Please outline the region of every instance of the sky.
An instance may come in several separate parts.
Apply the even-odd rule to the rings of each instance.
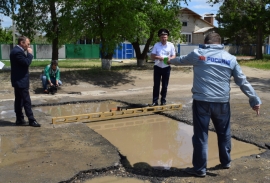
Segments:
[[[1,14],[0,13],[1,27],[5,28],[8,27],[10,27],[12,25],[12,21],[10,17],[5,16]]]
[[[202,16],[205,14],[212,14],[210,13],[216,14],[219,9],[220,4],[216,5],[212,7],[207,3],[206,4],[207,0],[190,0],[192,1],[186,0],[188,1],[188,5],[187,5],[183,3],[181,5],[182,7],[186,7],[190,9],[196,13],[197,13]],[[0,20],[2,20],[1,25],[3,28],[8,27],[10,27],[12,25],[12,21],[11,18],[0,14]],[[217,26],[217,22],[215,20],[214,25]]]

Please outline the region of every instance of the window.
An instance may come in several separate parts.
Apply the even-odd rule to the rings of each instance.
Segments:
[[[191,43],[192,42],[192,38],[191,34],[182,34],[183,42],[187,43]]]
[[[187,26],[187,22],[182,22],[182,26]]]

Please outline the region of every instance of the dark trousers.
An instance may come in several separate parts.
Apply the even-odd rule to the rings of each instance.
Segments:
[[[43,89],[45,90],[48,89],[47,86],[49,83],[46,76],[42,76],[41,80],[42,80]],[[55,85],[56,85],[56,79],[54,78],[50,78],[51,82]],[[62,83],[59,79],[58,81],[58,84],[59,86],[63,84]]]
[[[168,88],[170,73],[171,69],[170,65],[169,67],[161,68],[157,66],[154,66],[154,78],[153,95],[153,103],[158,103],[159,96],[159,92],[160,92],[161,96],[161,103],[165,103],[166,102],[167,86]],[[162,86],[161,93],[160,91],[160,81],[162,81]]]
[[[231,144],[230,121],[230,106],[229,102],[225,103],[218,103],[199,101],[193,100],[193,107],[192,105],[193,113],[193,126],[194,134],[192,138],[193,146],[193,162],[194,170],[200,173],[206,173],[208,150],[208,130],[210,119],[211,119],[214,125],[217,134],[218,142],[219,155],[220,163],[224,166],[230,164],[231,160],[230,154],[231,150]]]
[[[31,107],[31,101],[29,92],[29,88],[18,88],[14,87],[14,91],[15,97],[14,107],[17,119],[23,119],[24,117],[22,110],[22,108],[24,108],[26,116],[27,116],[29,121],[34,121],[35,119],[33,115],[33,113]]]

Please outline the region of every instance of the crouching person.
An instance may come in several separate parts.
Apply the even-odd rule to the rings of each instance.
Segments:
[[[42,78],[42,83],[44,91],[44,93],[49,93],[49,88],[54,86],[57,87],[63,84],[62,83],[60,80],[60,70],[58,66],[58,61],[56,60],[52,60],[50,65],[48,65],[44,68],[44,72]],[[49,87],[48,86],[49,84]]]

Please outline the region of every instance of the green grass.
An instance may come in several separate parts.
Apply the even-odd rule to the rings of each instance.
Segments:
[[[59,60],[59,67],[62,68],[91,68],[97,70],[97,72],[100,72],[101,66],[101,60],[99,59],[67,59],[65,60]],[[264,59],[260,60],[254,60],[256,59],[250,60],[238,60],[239,64],[243,66],[247,66],[249,67],[261,69],[270,70],[270,55],[264,55]],[[133,69],[136,70],[145,69],[149,69],[148,67],[152,68],[152,64],[145,64],[150,66],[142,67],[140,68],[135,65],[137,64],[125,64],[116,62],[112,62],[112,70],[129,70]],[[43,68],[51,62],[49,60],[45,61],[39,60],[34,60],[30,66],[31,67],[36,67]],[[2,61],[5,65],[6,66],[10,66],[10,62],[8,61]]]
[[[241,66],[246,66],[254,68],[269,70],[270,70],[270,55],[264,55],[264,59],[260,60],[251,60],[245,61],[247,60],[242,60],[238,61]]]
[[[62,68],[86,68],[97,67],[101,67],[101,60],[99,59],[69,59],[67,60],[59,60],[59,67]],[[49,64],[50,64],[50,61],[48,60],[43,61],[41,60],[33,60],[30,66],[31,67],[41,67],[43,68]],[[10,66],[10,61],[2,61],[5,65],[6,66]],[[112,65],[115,66],[121,65],[121,63],[113,62]]]

